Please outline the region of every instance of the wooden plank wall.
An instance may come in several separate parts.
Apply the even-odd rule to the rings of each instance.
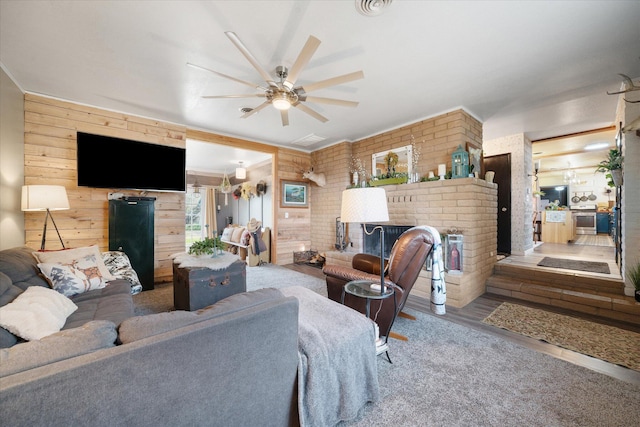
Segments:
[[[310,169],[311,154],[293,150],[280,148],[278,152],[278,158],[277,162],[278,172],[274,186],[278,185],[274,191],[275,215],[276,231],[275,238],[277,242],[275,252],[277,264],[282,265],[293,263],[293,253],[297,251],[303,251],[311,249],[311,226],[312,194],[318,187],[307,180],[303,179],[301,171]],[[282,180],[305,182],[309,184],[309,207],[305,208],[280,207]]]
[[[62,185],[67,189],[71,210],[53,212],[57,226],[66,246],[71,248],[97,244],[101,250],[108,250],[108,193],[116,191],[129,195],[141,196],[139,191],[77,187],[77,163],[76,132],[80,131],[184,148],[186,144],[186,127],[80,105],[30,94],[25,94],[25,184],[45,184]],[[155,282],[171,281],[172,277],[170,254],[184,251],[185,239],[184,221],[185,199],[184,193],[146,192],[146,196],[156,197],[155,210]],[[40,247],[44,217],[43,212],[25,212],[25,222],[26,244],[35,249]],[[98,163],[96,167],[102,168],[106,174],[117,173],[122,168],[136,167],[128,163],[124,152],[121,164]],[[46,249],[61,249],[54,227],[48,225]]]

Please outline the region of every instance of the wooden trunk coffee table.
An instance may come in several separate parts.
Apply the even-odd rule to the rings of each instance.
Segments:
[[[194,311],[210,305],[220,300],[240,292],[246,292],[246,263],[237,259],[225,269],[215,270],[203,267],[180,267],[174,262],[173,267],[174,306],[176,310]]]

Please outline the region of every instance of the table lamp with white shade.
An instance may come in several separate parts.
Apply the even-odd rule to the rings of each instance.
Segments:
[[[44,252],[46,239],[47,223],[48,219],[51,218],[63,248],[66,249],[57,227],[50,211],[61,210],[68,210],[70,207],[65,187],[57,185],[24,185],[22,188],[21,211],[46,211],[45,219],[40,250]]]
[[[376,226],[369,232],[366,227],[366,223],[372,223],[385,222],[389,221],[386,194],[384,188],[374,187],[367,187],[363,188],[353,188],[342,191],[340,222],[349,222],[362,223],[364,231],[367,235],[372,235],[375,230],[380,230],[380,291],[382,295],[385,291],[384,270],[384,231],[382,226]]]

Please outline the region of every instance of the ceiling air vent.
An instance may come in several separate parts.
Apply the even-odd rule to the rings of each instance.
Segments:
[[[356,10],[360,13],[365,16],[375,16],[381,14],[388,5],[392,3],[392,0],[355,0],[355,4]]]
[[[313,134],[310,134],[306,136],[292,142],[292,144],[296,145],[305,146],[309,146],[316,143],[320,142],[326,139],[326,138],[318,136]]]

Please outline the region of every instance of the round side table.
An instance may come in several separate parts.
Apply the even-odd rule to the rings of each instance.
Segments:
[[[366,316],[370,319],[370,304],[371,300],[381,300],[389,298],[395,294],[394,288],[386,286],[385,285],[384,292],[381,292],[379,288],[381,284],[372,282],[371,280],[355,280],[346,283],[343,288],[341,299],[341,303],[344,304],[345,293],[361,298],[365,298],[366,302]],[[392,363],[388,352],[388,334],[384,337],[384,342],[379,345],[376,341],[376,350],[378,355],[385,352],[389,362]],[[394,305],[394,313],[397,308],[396,305],[396,299],[393,297]],[[374,289],[371,288],[373,284]]]

